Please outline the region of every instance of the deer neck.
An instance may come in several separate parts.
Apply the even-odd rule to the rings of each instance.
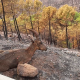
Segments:
[[[35,44],[31,44],[26,50],[27,51],[26,55],[27,53],[29,57],[32,57],[37,49],[37,46]]]

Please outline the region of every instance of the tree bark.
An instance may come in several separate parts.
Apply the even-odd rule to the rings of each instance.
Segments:
[[[30,19],[32,30],[33,28],[32,18],[30,14]],[[34,32],[33,35],[34,37]]]
[[[38,21],[38,32],[40,36],[40,33],[39,28],[40,30],[39,25],[39,18]]]
[[[68,38],[67,29],[67,25],[66,28],[66,43],[68,49]]]
[[[50,19],[49,20],[49,40],[50,44],[52,44],[52,40],[51,31]]]
[[[13,35],[13,31],[10,23],[10,27],[12,35]]]
[[[21,40],[21,37],[19,29],[17,22],[17,21],[14,14],[13,15],[13,10],[11,5],[11,8],[13,16],[14,24],[18,37],[19,41]]]
[[[27,37],[28,35],[28,33],[26,27],[26,23],[25,26]]]
[[[4,35],[7,40],[8,38],[7,30],[5,18],[5,13],[4,9],[3,0],[1,0],[3,13],[3,25]]]
[[[14,20],[16,31],[18,36],[19,42],[21,39],[21,37],[19,29],[16,18],[14,18]]]
[[[44,30],[44,40],[45,38],[45,28]]]

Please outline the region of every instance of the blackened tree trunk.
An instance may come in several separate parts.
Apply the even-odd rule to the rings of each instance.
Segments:
[[[40,36],[40,32],[39,23],[39,18],[38,21],[38,32]]]
[[[25,26],[27,37],[28,35],[28,33],[26,27],[26,23]]]
[[[74,47],[74,37],[73,39],[73,49]]]
[[[78,41],[77,30],[76,32],[76,37],[77,45],[78,47]]]
[[[51,31],[50,19],[49,20],[49,40],[50,44],[52,44],[52,40]]]
[[[2,7],[3,13],[3,29],[5,38],[8,39],[7,29],[6,24],[5,17],[5,13],[4,9],[3,0],[1,0]]]
[[[17,33],[19,41],[21,40],[21,37],[19,29],[17,22],[17,21],[13,12],[12,5],[11,8],[13,16],[14,23],[15,29]]]
[[[80,36],[79,34],[78,44],[78,48],[80,51]]]
[[[10,27],[12,35],[13,35],[13,31],[10,23]]]
[[[44,40],[45,38],[45,28],[44,30]]]
[[[18,36],[19,42],[21,39],[21,37],[19,29],[16,18],[14,16],[14,22],[15,28]]]
[[[66,43],[68,49],[68,37],[67,28],[67,24],[66,27]]]
[[[33,28],[32,18],[30,14],[30,19],[32,30]],[[34,37],[34,32],[33,35]]]
[[[32,17],[30,15],[30,19],[32,30],[33,28]]]

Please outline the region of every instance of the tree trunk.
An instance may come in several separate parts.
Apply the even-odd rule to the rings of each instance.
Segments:
[[[74,48],[74,37],[73,39],[73,50]]]
[[[50,19],[49,20],[49,39],[50,45],[52,42],[51,30]]]
[[[45,38],[45,29],[44,31],[44,40]]]
[[[30,14],[30,19],[32,30],[33,28],[32,18]],[[34,32],[33,35],[34,37]]]
[[[32,18],[30,15],[30,20],[32,29],[33,29]]]
[[[17,22],[17,21],[14,14],[13,15],[13,10],[11,5],[11,8],[13,16],[14,24],[18,37],[19,41],[21,40],[21,37],[19,29]]]
[[[21,39],[21,37],[19,29],[16,18],[15,18],[13,14],[14,25],[18,36],[19,42]]]
[[[10,23],[10,27],[12,35],[13,35],[13,31]]]
[[[38,20],[38,32],[40,36],[39,25],[39,18]]]
[[[3,0],[1,0],[3,13],[3,25],[4,35],[6,39],[8,39],[7,32],[7,30],[5,18],[5,13],[4,9]]]
[[[28,35],[28,33],[26,27],[26,23],[25,26],[27,37]]]
[[[3,26],[2,32],[3,30],[4,33],[4,37],[5,35],[5,33],[4,22],[2,18]]]
[[[66,43],[68,49],[68,38],[67,29],[67,25],[66,28]]]
[[[78,47],[78,41],[77,30],[76,32],[76,37],[77,45]]]
[[[19,42],[21,39],[21,37],[19,29],[16,18],[14,20],[16,29],[18,36]]]

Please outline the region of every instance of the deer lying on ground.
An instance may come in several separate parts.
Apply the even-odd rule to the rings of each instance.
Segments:
[[[47,50],[46,46],[44,45],[43,44],[40,39],[38,34],[33,30],[30,29],[31,33],[32,31],[36,37],[36,39],[34,40],[31,39],[32,43],[27,49],[21,49],[13,51],[8,52],[10,53],[4,54],[4,55],[0,57],[0,72],[9,70],[9,69],[17,67],[18,64],[22,64],[27,63],[30,61],[36,50],[43,50],[41,51]]]

